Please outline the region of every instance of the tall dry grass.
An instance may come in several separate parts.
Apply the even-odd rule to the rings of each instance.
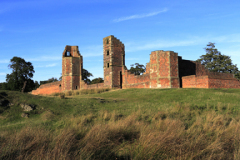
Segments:
[[[45,128],[35,127],[27,127],[18,132],[11,133],[1,132],[0,137],[0,159],[138,159],[142,160],[155,159],[174,159],[178,160],[197,159],[216,159],[221,160],[236,159],[240,159],[240,124],[238,118],[234,118],[229,114],[220,114],[214,110],[199,112],[198,110],[194,110],[188,105],[183,106],[176,104],[172,109],[150,114],[150,112],[140,110],[127,116],[123,116],[119,113],[115,112],[101,111],[96,115],[90,114],[82,116],[63,118],[63,120],[66,124],[66,127],[52,131]],[[192,115],[192,119],[188,119],[190,115]],[[42,116],[47,119],[48,115]]]

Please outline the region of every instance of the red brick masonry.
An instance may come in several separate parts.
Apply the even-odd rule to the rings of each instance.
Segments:
[[[233,74],[223,73],[209,73],[209,75],[202,76],[198,76],[194,75],[182,77],[183,87],[184,88],[240,88],[240,81],[234,78],[228,78]],[[218,74],[219,74],[219,76],[215,75]]]
[[[112,35],[107,37],[103,38],[103,58],[104,62],[103,66],[104,70],[104,83],[100,83],[91,85],[87,85],[82,79],[83,58],[80,53],[77,46],[66,46],[62,54],[62,81],[42,85],[36,90],[32,91],[32,94],[38,95],[39,94],[47,94],[58,93],[70,90],[88,89],[107,88],[183,88],[240,88],[240,81],[235,78],[233,74],[227,73],[220,73],[210,72],[202,65],[198,62],[185,60],[176,53],[172,51],[164,51],[162,50],[152,51],[150,55],[150,60],[146,67],[146,72],[141,75],[136,76],[125,69],[125,48],[123,43]]]
[[[56,81],[58,82],[54,82],[46,84],[41,85],[37,90],[33,90],[32,93],[32,94],[37,95],[41,94],[42,95],[50,94],[55,93],[60,93],[61,91],[61,85],[62,81]]]

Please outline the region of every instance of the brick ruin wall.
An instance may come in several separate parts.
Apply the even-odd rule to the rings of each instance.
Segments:
[[[65,91],[62,88],[62,81],[56,81],[58,82],[54,82],[41,85],[40,87],[35,90],[32,91],[32,94],[35,95],[49,95],[55,93],[60,93]],[[88,84],[84,82],[84,85],[82,85],[81,89],[100,89],[107,88],[104,85],[104,83],[90,84],[89,86]]]
[[[62,91],[61,88],[62,81],[56,81],[58,82],[54,82],[41,85],[40,87],[35,90],[32,91],[32,94],[35,95],[47,95],[55,93],[60,93]]]
[[[123,78],[121,79],[123,79],[122,83],[123,83],[122,87],[123,89],[132,88],[150,88],[150,74],[148,73],[146,73],[142,75],[136,75],[129,72],[131,71],[125,70],[124,71],[122,76]]]
[[[146,72],[141,75],[137,75],[131,74],[129,70],[125,70],[125,51],[124,44],[118,39],[113,36],[108,36],[103,39],[104,83],[101,83],[89,85],[84,82],[80,73],[83,61],[81,54],[80,56],[77,46],[66,46],[64,52],[68,50],[74,53],[73,57],[64,57],[62,61],[62,67],[63,81],[55,82],[42,85],[36,90],[32,91],[32,94],[48,94],[57,93],[68,90],[88,89],[111,88],[121,88],[125,89],[130,88],[240,88],[240,82],[235,78],[233,74],[227,73],[217,73],[208,71],[201,63],[183,59],[176,53],[172,51],[165,51],[159,50],[151,52],[150,57],[150,61],[146,65]],[[78,52],[74,52],[76,49]]]
[[[104,86],[110,88],[121,88],[122,86],[122,78],[121,76],[123,71],[122,68],[125,64],[125,53],[124,44],[118,39],[111,35],[112,36],[105,37],[103,40],[103,46],[104,72]]]
[[[146,72],[141,75],[135,75],[126,70],[123,70],[123,88],[179,88],[178,66],[178,54],[171,51],[165,51],[159,50],[161,51],[153,51],[150,56],[150,61],[146,66]]]
[[[188,75],[182,77],[182,88],[240,88],[240,81],[235,78],[234,75],[235,74],[227,73],[211,72],[206,69],[205,68],[205,67],[198,62],[196,62],[184,60],[186,62],[184,63],[190,64],[195,71],[190,71],[189,73],[192,72],[192,74],[195,72],[194,75]]]
[[[89,85],[85,83],[83,87],[80,89],[97,89],[108,88],[104,86],[104,83],[103,83],[89,84]]]

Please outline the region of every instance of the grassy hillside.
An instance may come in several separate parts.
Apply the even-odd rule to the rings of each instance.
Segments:
[[[37,96],[8,91],[0,91],[0,99],[7,100],[14,105],[6,106],[0,106],[0,159],[114,159],[220,159],[240,159],[240,124],[239,120],[240,106],[240,90],[234,89],[128,89],[124,90],[115,90],[96,94],[66,93],[64,100],[57,96]],[[19,104],[32,104],[37,109],[30,111],[23,111]],[[22,113],[27,113],[29,118],[20,117]]]

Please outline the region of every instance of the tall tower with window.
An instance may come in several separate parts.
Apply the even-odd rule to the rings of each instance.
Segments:
[[[111,35],[110,36],[103,38],[103,56],[104,80],[104,85],[105,87],[114,88],[122,88],[122,69],[124,68],[125,64],[125,48],[123,43],[118,39]]]
[[[82,77],[82,73],[83,59],[78,49],[78,46],[69,46],[67,45],[64,50],[62,56],[62,83],[61,90],[64,91],[71,90],[75,90],[80,89]]]

